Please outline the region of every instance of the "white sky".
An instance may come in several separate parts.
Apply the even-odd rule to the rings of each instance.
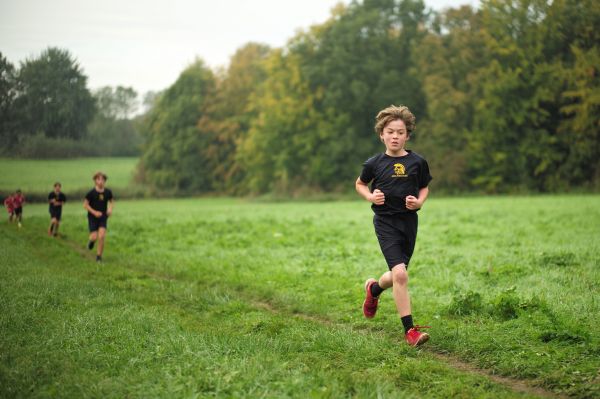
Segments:
[[[89,86],[93,89],[106,85],[132,86],[141,94],[149,90],[162,90],[174,82],[181,71],[197,57],[204,59],[211,67],[224,66],[239,47],[250,41],[265,43],[274,47],[281,47],[299,30],[327,20],[334,5],[349,0],[212,0],[0,0],[0,52],[16,65],[27,57],[37,56],[48,46],[67,48],[80,63],[89,79]],[[428,7],[438,9],[465,4],[478,5],[480,0],[425,0]]]

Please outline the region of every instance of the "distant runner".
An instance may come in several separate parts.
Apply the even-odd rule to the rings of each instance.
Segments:
[[[90,251],[98,241],[96,261],[100,263],[102,260],[108,218],[111,216],[114,204],[112,191],[104,187],[107,180],[107,175],[102,172],[96,172],[93,177],[96,186],[86,194],[83,207],[88,211],[89,241],[87,246]]]
[[[14,207],[13,200],[14,194],[9,194],[9,195],[4,201],[4,205],[9,215],[9,223],[13,223],[14,213]]]
[[[23,206],[25,202],[25,198],[20,189],[18,189],[13,197],[12,202],[14,210],[14,214],[18,224],[18,227],[21,228],[22,226],[22,222]]]
[[[49,207],[49,211],[51,219],[50,228],[49,226],[48,235],[56,237],[57,236],[62,214],[62,207],[67,200],[65,194],[61,192],[61,183],[57,182],[54,185],[54,190],[49,193],[48,197]]]

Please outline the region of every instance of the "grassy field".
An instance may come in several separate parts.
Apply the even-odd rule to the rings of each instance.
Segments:
[[[373,230],[367,202],[293,203],[254,203],[229,199],[117,201],[109,232],[104,265],[97,266],[86,249],[86,220],[79,205],[66,206],[62,239],[45,236],[48,219],[46,206],[26,206],[24,228],[1,222],[0,229],[0,397],[338,397],[435,398],[600,397],[600,196],[547,196],[431,199],[420,214],[419,239],[410,269],[410,286],[416,323],[431,325],[431,340],[419,350],[405,346],[390,292],[384,292],[376,319],[362,318],[363,281],[386,270]]]
[[[93,186],[92,177],[93,173],[98,170],[104,171],[109,177],[108,185],[112,188],[119,189],[124,189],[130,186],[137,161],[137,158],[89,158],[58,160],[37,160],[0,158],[0,192],[10,192],[20,188],[27,194],[46,194],[51,191],[54,182],[61,181],[64,192],[81,192]]]

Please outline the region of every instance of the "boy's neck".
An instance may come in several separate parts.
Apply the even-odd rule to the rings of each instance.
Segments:
[[[396,151],[391,151],[390,149],[386,149],[385,154],[392,157],[399,157],[407,155],[409,153],[404,149],[406,148],[402,148]]]
[[[105,189],[105,187],[103,187],[95,186],[95,190],[99,192],[103,192]]]

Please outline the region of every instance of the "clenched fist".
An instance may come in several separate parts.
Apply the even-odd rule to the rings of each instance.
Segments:
[[[406,197],[406,208],[410,210],[415,210],[419,209],[422,205],[422,204],[417,197],[410,195]]]
[[[376,205],[383,205],[385,201],[385,196],[383,192],[378,189],[375,189],[371,195],[370,202],[371,202]]]

